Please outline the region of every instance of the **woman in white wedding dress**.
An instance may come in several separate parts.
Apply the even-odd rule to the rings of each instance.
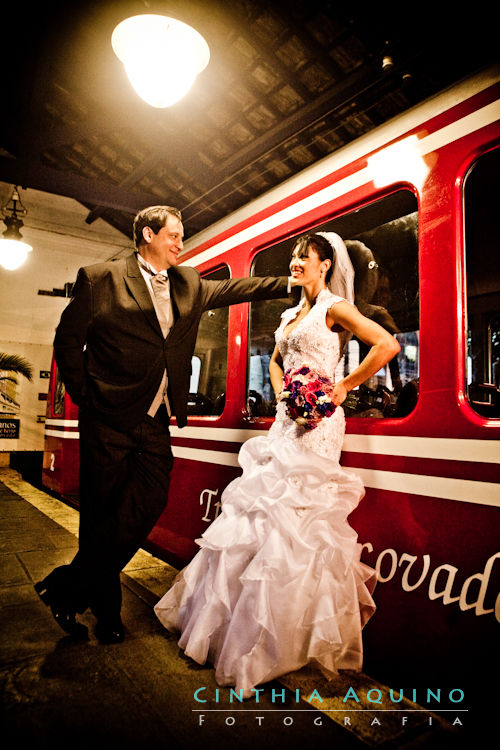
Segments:
[[[375,585],[375,572],[360,561],[361,546],[346,519],[365,493],[360,478],[340,468],[339,460],[345,427],[344,411],[340,406],[349,391],[380,369],[400,350],[397,342],[387,331],[361,315],[353,305],[353,272],[344,243],[334,232],[304,236],[296,243],[290,263],[291,274],[304,291],[300,304],[284,313],[276,335],[276,348],[270,363],[270,376],[278,401],[276,418],[267,436],[251,438],[240,448],[239,459],[243,474],[228,485],[222,496],[222,512],[197,542],[201,548],[154,609],[165,628],[182,633],[178,644],[195,662],[214,664],[218,684],[232,686],[248,697],[254,687],[314,661],[328,678],[341,669],[360,670],[362,665],[362,628],[376,609],[371,594]],[[279,399],[283,381],[283,370],[307,365],[327,372],[332,379],[342,356],[342,342],[352,333],[371,347],[366,359],[349,375],[336,381],[332,395],[337,408],[331,417],[323,419],[316,428],[308,431],[287,417],[285,401]]]

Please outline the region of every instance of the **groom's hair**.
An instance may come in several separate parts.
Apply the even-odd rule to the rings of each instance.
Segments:
[[[169,213],[182,221],[181,211],[176,208],[169,206],[158,205],[148,207],[140,211],[135,217],[133,225],[133,235],[135,247],[138,248],[143,242],[143,236],[142,231],[148,225],[156,235],[162,227],[164,227]]]
[[[300,257],[307,257],[309,246],[316,252],[321,261],[328,259],[332,262],[326,274],[325,279],[327,285],[332,275],[335,260],[333,247],[327,239],[317,234],[306,234],[299,238],[293,247],[292,252],[297,251],[297,255]]]

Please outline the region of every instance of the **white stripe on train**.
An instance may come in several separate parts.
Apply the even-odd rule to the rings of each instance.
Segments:
[[[366,453],[407,457],[486,463],[500,463],[500,440],[483,440],[452,438],[444,438],[350,434],[344,436],[343,452]],[[172,438],[182,438],[196,440],[242,443],[251,438],[268,434],[267,430],[242,429],[211,427],[197,427],[191,426],[179,428],[172,424],[170,430]],[[73,439],[79,438],[79,433],[75,431],[45,429],[45,435]],[[78,427],[78,420],[49,420],[45,423],[51,427]],[[226,456],[235,454],[218,451],[205,451],[213,454]],[[217,463],[214,459],[211,463]]]
[[[484,440],[424,437],[346,434],[344,438],[343,450],[347,452],[368,453],[409,457],[488,463],[500,463],[500,440]],[[173,425],[170,428],[172,437],[194,439],[215,440],[225,442],[244,442],[250,438],[261,435],[266,435],[267,431],[210,427],[187,427],[180,429]]]
[[[182,255],[205,243],[262,210],[312,184],[339,169],[358,160],[423,125],[436,114],[436,100],[439,100],[439,112],[443,113],[493,85],[498,81],[500,66],[496,66],[482,72],[472,79],[453,86],[378,127],[298,173],[225,217],[214,224],[186,240]],[[437,133],[447,133],[447,126]],[[435,141],[432,145],[434,149],[439,147]]]
[[[500,507],[500,484],[468,480],[444,478],[440,477],[349,467],[348,471],[358,475],[361,479],[365,487],[397,492],[472,503]],[[205,462],[237,467],[238,463],[237,454],[223,452],[175,446],[172,446],[174,457],[199,462]]]
[[[461,479],[349,467],[351,471],[360,477],[365,487],[383,490],[500,507],[500,484]],[[461,440],[456,439],[347,435],[343,447],[353,452],[375,452],[380,455],[400,455],[430,458],[452,458],[456,460],[495,462],[494,454],[498,455],[498,441]],[[186,447],[173,444],[172,449],[175,457],[192,461],[232,467],[238,467],[238,453]],[[198,440],[202,433],[206,439],[217,437],[222,441],[241,442],[257,435],[265,435],[267,431],[245,430],[235,430],[220,428],[186,428],[182,431],[172,426],[173,434],[196,432]],[[46,435],[68,439],[78,439],[78,432],[46,430]]]
[[[45,437],[49,436],[61,438],[66,439],[79,439],[79,432],[75,431],[55,430],[45,429]]]
[[[57,419],[47,418],[45,424],[47,425],[57,427],[78,427],[78,420],[61,419]]]
[[[235,247],[251,240],[296,218],[366,184],[372,181],[374,175],[368,166],[262,220],[225,239],[202,252],[182,262],[186,265],[197,266],[210,260]],[[500,103],[496,101],[419,140],[418,146],[421,157],[429,154],[481,128],[496,122],[500,116]],[[233,216],[235,222],[238,216]]]

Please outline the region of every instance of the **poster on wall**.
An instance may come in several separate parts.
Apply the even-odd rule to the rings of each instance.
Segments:
[[[21,407],[18,394],[18,377],[21,376],[30,381],[32,380],[32,366],[27,360],[17,354],[13,354],[0,352],[0,440],[5,439],[18,440],[19,436],[20,422],[19,418]]]
[[[17,398],[17,380],[4,371],[0,371],[0,416],[9,415],[18,415],[20,411],[20,405]]]
[[[19,419],[0,417],[0,439],[19,439],[19,427],[20,423]]]

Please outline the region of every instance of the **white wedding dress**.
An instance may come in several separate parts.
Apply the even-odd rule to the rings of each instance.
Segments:
[[[197,542],[202,547],[154,609],[165,628],[182,633],[178,644],[195,662],[215,665],[217,683],[234,687],[248,697],[253,687],[313,662],[330,678],[340,669],[360,670],[362,663],[361,629],[376,609],[371,594],[375,585],[375,572],[360,561],[361,546],[346,519],[365,493],[360,479],[340,467],[339,460],[345,427],[344,409],[338,407],[331,417],[323,420],[315,430],[306,431],[287,418],[283,401],[278,404],[276,418],[267,436],[251,438],[241,448],[238,459],[244,472],[227,486],[222,496],[222,512]],[[326,327],[326,309],[342,299],[325,290],[318,295],[315,305],[286,338],[283,330],[297,315],[303,303],[285,312],[275,337],[286,369],[306,364],[333,375],[339,360],[339,335]]]

